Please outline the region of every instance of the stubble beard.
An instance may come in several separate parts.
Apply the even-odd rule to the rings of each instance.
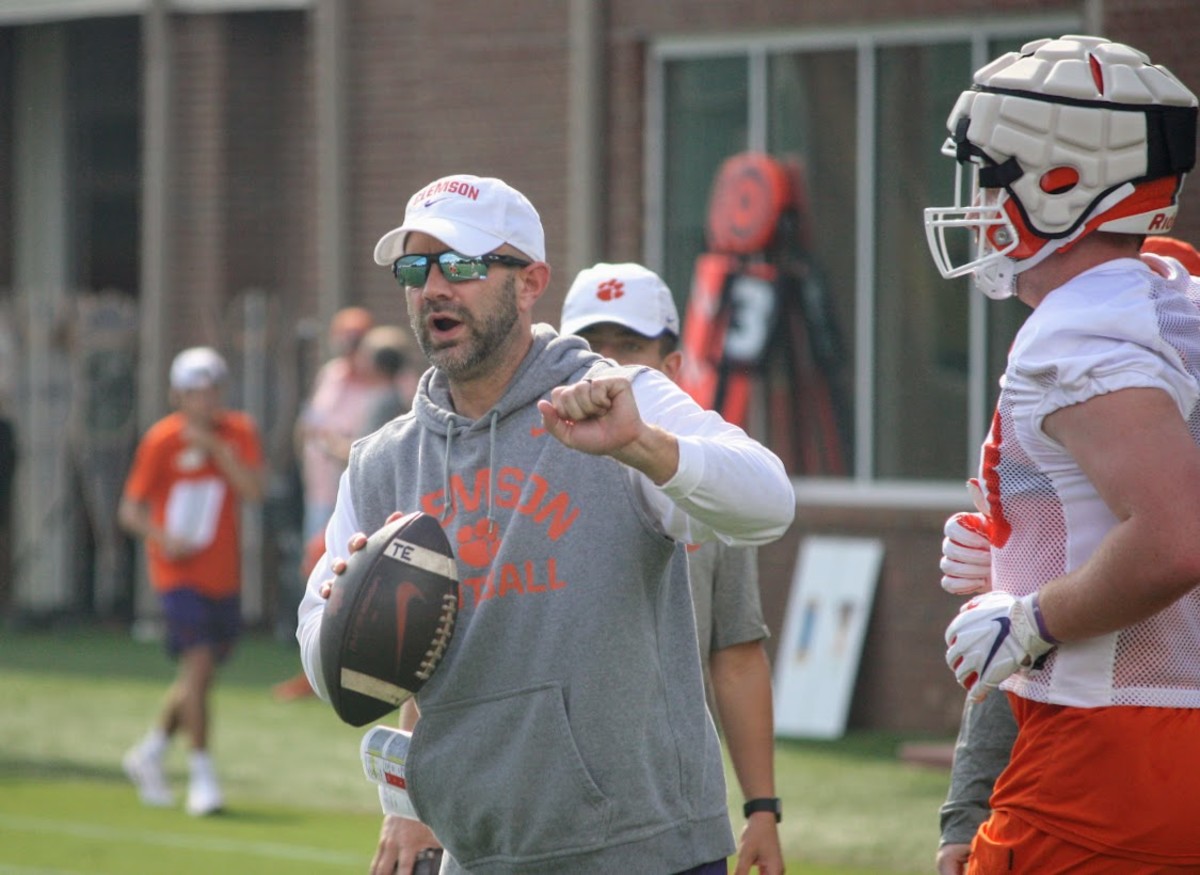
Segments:
[[[409,308],[410,324],[421,349],[429,362],[445,373],[451,381],[460,382],[480,376],[488,371],[492,362],[509,340],[519,319],[516,297],[516,277],[510,275],[498,291],[495,309],[480,320],[464,309],[444,307],[435,312],[444,312],[461,321],[465,329],[465,336],[450,346],[435,347],[429,335],[421,308]]]

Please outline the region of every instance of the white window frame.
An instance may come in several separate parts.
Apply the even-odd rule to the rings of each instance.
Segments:
[[[970,45],[973,70],[988,62],[990,41],[1039,34],[1052,36],[1080,32],[1084,17],[1074,12],[898,24],[867,29],[850,27],[724,36],[676,36],[660,38],[650,45],[647,69],[644,156],[644,216],[643,258],[650,268],[662,270],[665,250],[665,69],[669,62],[713,58],[745,57],[748,67],[749,97],[747,115],[750,149],[765,150],[767,139],[767,65],[772,54],[854,49],[858,65],[855,228],[856,281],[854,339],[854,470],[848,478],[795,477],[798,501],[811,504],[922,507],[957,507],[963,503],[962,482],[882,479],[874,476],[874,327],[875,253],[874,218],[876,116],[875,65],[878,49],[899,45],[954,43]],[[986,301],[982,295],[972,295],[968,319],[969,341],[967,419],[969,477],[977,467],[979,450],[987,427]]]
[[[125,15],[141,15],[150,5],[150,0],[0,0],[0,26],[23,25]],[[204,13],[309,9],[317,0],[166,0],[167,11],[183,13]]]

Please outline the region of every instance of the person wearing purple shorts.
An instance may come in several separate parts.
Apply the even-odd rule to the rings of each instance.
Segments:
[[[240,632],[240,545],[238,522],[241,500],[260,501],[263,493],[262,452],[256,426],[246,414],[222,409],[221,388],[227,372],[223,358],[211,348],[197,347],[180,352],[171,366],[171,395],[178,410],[153,425],[140,441],[117,514],[122,527],[145,543],[152,585],[159,595],[167,632],[166,647],[179,669],[158,718],[145,737],[124,756],[123,766],[145,805],[172,806],[174,798],[162,765],[172,736],[181,731],[190,741],[187,813],[198,816],[216,813],[224,803],[209,750],[209,697],[217,667],[230,655]]]
[[[197,589],[184,585],[163,594],[160,599],[166,630],[166,649],[172,659],[177,659],[184,653],[197,647],[210,647],[216,664],[222,664],[232,652],[241,631],[240,597],[236,595],[222,598],[209,598]]]

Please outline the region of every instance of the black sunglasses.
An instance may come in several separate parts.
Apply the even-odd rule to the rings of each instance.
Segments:
[[[426,283],[431,269],[435,261],[447,282],[456,283],[486,279],[489,265],[498,265],[521,268],[530,265],[530,261],[507,255],[490,253],[474,257],[469,257],[454,251],[450,250],[435,254],[413,254],[401,256],[393,264],[393,273],[400,286],[421,289]]]

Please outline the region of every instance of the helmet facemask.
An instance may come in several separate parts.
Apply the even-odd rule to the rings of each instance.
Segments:
[[[991,298],[1002,299],[1013,295],[1016,262],[1007,256],[1019,245],[1017,231],[1005,208],[1007,193],[1002,189],[984,189],[979,184],[979,172],[985,158],[978,154],[960,158],[962,148],[951,138],[944,143],[942,154],[955,159],[955,201],[953,207],[931,207],[924,210],[927,241],[935,263],[944,279],[972,275],[975,287]],[[956,260],[956,253],[963,254]]]

